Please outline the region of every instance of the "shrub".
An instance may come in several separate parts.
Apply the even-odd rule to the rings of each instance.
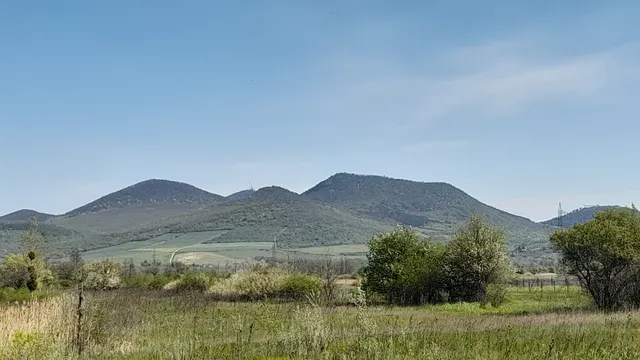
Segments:
[[[368,265],[361,270],[364,278],[362,286],[367,293],[376,293],[386,297],[388,303],[409,305],[427,302],[431,303],[440,301],[439,293],[443,288],[443,275],[442,271],[445,252],[446,248],[442,245],[434,244],[420,239],[416,232],[408,228],[400,226],[395,231],[385,234],[376,235],[369,242]]]
[[[485,298],[488,284],[503,283],[508,275],[510,266],[506,244],[506,235],[503,229],[487,224],[480,218],[473,215],[466,225],[455,233],[448,247],[445,265],[445,271],[448,276],[448,290],[452,301],[481,301]]]
[[[323,284],[320,278],[316,276],[306,275],[290,275],[281,286],[280,293],[284,296],[290,298],[299,298],[319,292],[322,288]]]
[[[159,290],[163,289],[166,285],[172,281],[171,277],[165,276],[155,276],[148,282],[147,287],[150,289],[155,290]]]
[[[84,270],[85,274],[84,283],[85,288],[93,290],[110,290],[119,288],[121,283],[120,273],[121,271],[121,264],[107,259],[100,261],[96,261],[88,263],[84,266]]]
[[[201,292],[205,292],[208,288],[210,284],[210,278],[206,274],[200,273],[189,273],[180,278],[177,282],[175,286],[174,290],[178,292],[190,292],[194,291]]]
[[[486,300],[490,303],[492,307],[496,308],[501,306],[506,300],[507,288],[504,284],[494,283],[496,284],[488,284],[486,291]]]

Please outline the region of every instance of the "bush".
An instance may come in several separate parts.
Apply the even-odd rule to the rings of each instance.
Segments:
[[[211,295],[220,299],[232,301],[245,300],[251,301],[268,298],[299,298],[319,292],[322,287],[322,281],[318,276],[310,275],[292,274],[285,270],[280,268],[260,268],[258,267],[250,271],[243,271],[237,272],[224,279],[214,283],[210,290]]]
[[[323,285],[321,279],[316,276],[306,275],[292,275],[285,280],[279,292],[285,297],[290,298],[301,298],[305,296],[311,295],[320,291]]]
[[[150,289],[155,290],[159,290],[163,289],[166,285],[172,281],[171,277],[165,276],[155,276],[148,282],[147,287]]]
[[[119,288],[121,283],[120,273],[121,271],[121,264],[108,259],[106,260],[90,262],[84,266],[85,277],[83,278],[85,288],[92,290],[110,290]]]
[[[0,303],[26,302],[31,300],[38,299],[46,298],[48,295],[45,293],[39,291],[31,292],[25,287],[17,289],[10,287],[4,287],[0,289]]]
[[[411,305],[426,303],[433,303],[441,301],[440,293],[443,289],[444,283],[442,268],[446,249],[443,245],[435,244],[420,239],[416,232],[408,228],[399,226],[395,231],[374,236],[369,243],[368,265],[362,269],[363,281],[362,288],[369,294],[376,293],[386,297],[388,303]]]
[[[501,306],[506,300],[507,288],[504,284],[499,284],[488,284],[486,291],[486,300],[490,303],[492,307],[496,308]]]
[[[176,284],[174,290],[178,292],[195,292],[193,291],[201,292],[205,292],[208,288],[211,282],[210,278],[206,274],[200,273],[189,273],[180,278]]]
[[[510,266],[506,244],[506,235],[503,229],[487,224],[479,217],[473,216],[465,226],[455,233],[448,247],[444,272],[448,275],[448,290],[452,301],[481,301],[485,299],[488,285],[496,283],[504,283],[509,272]]]

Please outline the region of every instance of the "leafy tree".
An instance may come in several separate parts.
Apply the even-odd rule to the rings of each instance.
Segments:
[[[121,281],[121,264],[117,262],[107,259],[99,261],[96,261],[85,264],[83,271],[84,271],[84,284],[85,288],[93,290],[109,290],[119,288]]]
[[[43,285],[48,284],[52,279],[51,272],[48,270],[45,262],[35,256],[35,253],[31,252],[28,254],[9,254],[0,265],[0,286],[6,286],[18,289],[25,287],[32,291]]]
[[[364,276],[363,288],[366,292],[379,294],[385,296],[388,302],[402,304],[415,304],[427,301],[432,302],[438,301],[438,295],[441,289],[441,265],[445,252],[443,246],[432,244],[419,238],[416,232],[403,226],[398,226],[395,231],[385,234],[378,234],[369,241],[368,265],[361,271]]]
[[[510,265],[506,245],[506,235],[503,229],[486,223],[483,219],[477,216],[472,216],[468,223],[454,234],[447,251],[445,268],[448,278],[448,287],[450,299],[454,301],[485,301],[488,285],[500,283],[505,281],[510,269]]]
[[[616,309],[628,305],[638,305],[640,301],[640,291],[638,287],[640,282],[640,218],[635,209],[629,209],[622,208],[604,211],[599,213],[591,220],[583,224],[579,224],[567,229],[561,230],[552,235],[550,239],[556,250],[560,252],[562,262],[569,272],[577,277],[580,283],[589,293],[598,307],[602,309]]]
[[[39,221],[35,218],[30,221],[29,225],[26,231],[23,232],[20,237],[21,249],[24,253],[34,252],[36,256],[40,258],[44,258],[46,254],[46,241],[44,237],[39,228]]]

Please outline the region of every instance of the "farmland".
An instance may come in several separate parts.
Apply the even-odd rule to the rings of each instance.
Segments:
[[[170,261],[173,254],[189,248],[214,239],[224,233],[223,231],[204,231],[206,232],[188,233],[172,233],[166,234],[150,239],[143,241],[134,241],[114,246],[86,252],[82,253],[82,257],[88,261],[105,259],[107,258],[118,261],[132,260],[138,264],[144,261],[152,262],[154,256],[158,262],[167,263]]]
[[[218,237],[222,235],[225,231],[205,231],[190,233],[170,233],[143,241],[133,241],[118,245],[82,253],[82,257],[88,261],[107,259],[115,260],[120,262],[133,260],[136,265],[144,261],[151,262],[155,254],[156,260],[167,264],[174,253],[173,261],[178,261],[187,264],[223,266],[222,265],[250,261],[257,257],[271,257],[273,242],[215,242]],[[288,249],[278,249],[277,257],[295,256],[306,257],[315,257],[326,255],[343,256],[347,258],[364,258],[367,248],[365,244],[350,244],[346,245],[323,246]]]

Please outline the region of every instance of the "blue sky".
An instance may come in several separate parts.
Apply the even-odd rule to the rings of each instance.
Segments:
[[[0,4],[0,214],[26,207],[53,213],[63,213],[107,193],[151,177],[182,181],[224,195],[246,188],[278,184],[299,193],[337,172],[376,174],[422,181],[445,181],[494,206],[537,220],[553,217],[560,200],[567,209],[594,204],[627,204],[640,201],[638,156],[640,69],[640,1],[375,1],[353,0],[317,1],[97,1],[29,2],[14,0]]]

